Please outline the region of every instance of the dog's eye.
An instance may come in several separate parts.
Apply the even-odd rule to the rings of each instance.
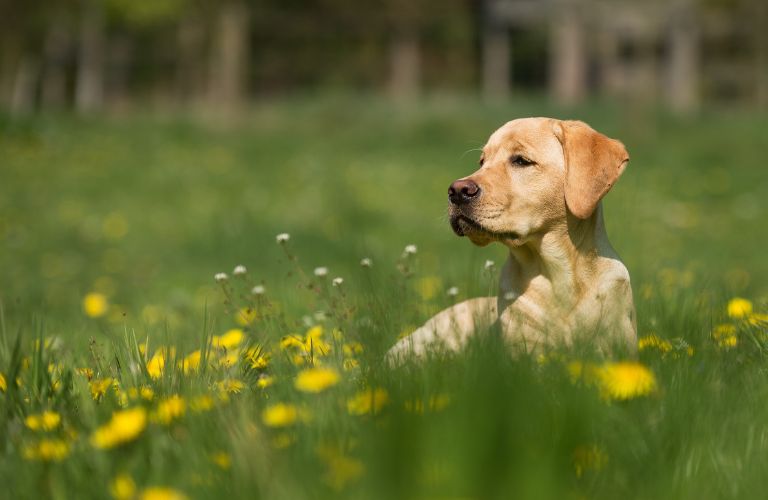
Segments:
[[[510,158],[510,163],[516,166],[524,167],[529,166],[534,164],[534,162],[520,155],[512,155]]]
[[[480,158],[479,163],[480,166],[482,167],[484,164],[485,160],[484,158]]]

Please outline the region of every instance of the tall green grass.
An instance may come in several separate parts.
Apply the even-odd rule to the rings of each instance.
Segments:
[[[766,313],[768,267],[762,254],[768,188],[762,166],[764,115],[711,112],[684,121],[653,112],[596,106],[565,112],[532,99],[494,107],[459,99],[438,99],[401,111],[369,99],[335,98],[260,105],[243,123],[224,129],[181,118],[138,116],[85,120],[66,116],[33,118],[23,122],[0,119],[3,184],[0,194],[1,371],[7,384],[0,396],[0,477],[13,498],[107,498],[115,477],[130,476],[137,495],[150,486],[168,486],[191,497],[294,498],[759,498],[766,461],[765,323],[758,316],[728,317],[727,302],[736,295],[752,299],[755,313]],[[632,157],[629,169],[605,201],[608,233],[632,274],[641,338],[656,334],[657,343],[640,351],[640,361],[654,374],[656,390],[624,401],[608,399],[588,368],[603,366],[586,345],[533,357],[509,352],[493,332],[478,336],[460,356],[438,353],[421,363],[392,368],[382,356],[395,339],[454,301],[494,292],[497,272],[484,270],[484,260],[504,261],[502,248],[478,249],[452,235],[444,218],[446,185],[476,168],[476,149],[499,124],[513,117],[544,114],[580,118],[626,144]],[[138,436],[108,451],[91,444],[92,434],[122,408],[143,407],[151,417],[174,395],[185,400],[185,412],[167,424],[153,417]],[[298,373],[313,365],[336,370],[340,381],[315,395],[295,387]],[[59,461],[25,457],[25,450],[42,439],[60,439],[69,447]],[[295,423],[276,429],[264,420],[264,410],[281,402],[297,408]],[[24,420],[47,409],[60,414],[61,424],[51,431],[31,430]],[[299,366],[295,348],[278,346],[287,335],[305,339],[311,327],[322,327],[322,337],[308,342]],[[81,306],[86,293],[103,294],[110,304],[102,316],[88,317]],[[237,349],[216,347],[223,333],[241,327],[245,337]],[[248,349],[272,353],[267,366],[252,366]],[[200,349],[199,369],[184,372],[183,359]],[[242,308],[257,312],[252,324],[237,324]],[[111,379],[103,394],[93,399],[93,381]],[[199,412],[193,403],[208,394],[213,408]],[[356,396],[374,389],[371,412]],[[291,233],[287,247],[275,243],[276,233]],[[221,270],[231,274],[223,287],[212,279]],[[418,245],[416,256],[402,256],[406,243]],[[245,276],[231,276],[235,264],[248,266]],[[319,265],[330,268],[325,278],[312,274]],[[130,390],[152,388],[151,400]],[[157,353],[163,353],[163,372],[157,376]],[[457,297],[445,293],[452,285],[460,289]],[[264,295],[250,293],[259,284]]]

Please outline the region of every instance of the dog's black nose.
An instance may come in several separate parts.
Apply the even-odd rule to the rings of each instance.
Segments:
[[[480,187],[473,181],[469,179],[461,179],[452,183],[448,190],[448,195],[450,202],[456,205],[468,204],[470,201],[480,193]]]

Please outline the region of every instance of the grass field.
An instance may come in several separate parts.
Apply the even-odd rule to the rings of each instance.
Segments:
[[[226,126],[147,113],[96,119],[49,115],[19,121],[0,116],[0,409],[0,479],[13,498],[276,498],[762,498],[768,462],[768,309],[766,115],[748,112],[707,111],[695,118],[676,119],[654,110],[593,105],[564,113],[533,98],[498,106],[445,96],[403,110],[371,98],[328,97],[259,104],[240,124]],[[509,118],[535,115],[579,118],[625,143],[633,160],[605,201],[608,235],[632,274],[641,343],[639,363],[596,359],[586,347],[533,358],[508,354],[493,334],[477,338],[464,353],[393,369],[382,364],[382,355],[397,337],[454,301],[494,292],[503,248],[476,248],[452,235],[445,216],[447,185],[477,168],[478,149],[492,131]],[[417,245],[416,254],[404,254],[405,245]]]

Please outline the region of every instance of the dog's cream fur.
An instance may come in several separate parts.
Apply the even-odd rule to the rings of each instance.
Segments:
[[[498,321],[502,333],[509,342],[530,352],[546,345],[568,345],[581,336],[603,353],[619,345],[632,352],[636,345],[635,314],[628,272],[609,243],[604,227],[601,200],[622,173],[629,159],[624,144],[598,133],[583,122],[527,117],[509,122],[492,134],[483,150],[478,171],[466,178],[476,183],[481,192],[469,203],[450,205],[451,224],[456,232],[481,246],[498,241],[509,248],[509,257],[501,272],[498,297],[475,298],[457,304],[439,313],[412,334],[398,342],[389,353],[390,358],[402,358],[410,354],[421,355],[432,346],[459,350],[474,332],[485,330]]]

